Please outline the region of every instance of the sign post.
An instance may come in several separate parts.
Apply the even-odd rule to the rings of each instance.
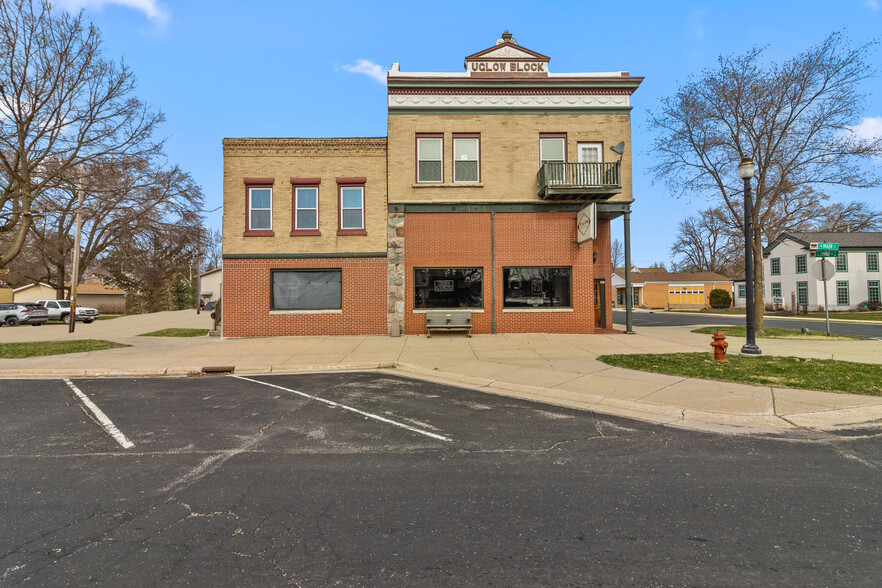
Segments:
[[[821,260],[822,277],[824,294],[825,308],[825,313],[826,333],[829,338],[830,335],[829,313],[828,294],[827,289],[826,266],[826,260]]]
[[[811,246],[814,250],[816,256],[822,259],[818,260],[820,267],[821,279],[823,283],[826,330],[827,337],[830,335],[829,310],[827,281],[834,275],[835,270],[831,262],[823,258],[828,257],[838,257],[838,244],[820,243],[812,243]],[[817,272],[815,276],[817,279]]]

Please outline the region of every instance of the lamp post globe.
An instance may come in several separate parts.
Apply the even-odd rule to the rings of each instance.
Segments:
[[[754,277],[752,240],[753,242],[752,211],[751,180],[754,176],[755,166],[752,160],[748,156],[743,156],[738,167],[739,175],[744,184],[744,222],[745,244],[745,271],[746,293],[746,342],[741,350],[741,354],[758,355],[762,353],[755,340]]]

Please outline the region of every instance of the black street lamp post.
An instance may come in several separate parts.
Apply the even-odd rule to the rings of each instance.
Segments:
[[[752,241],[753,241],[751,181],[754,175],[754,164],[749,157],[743,156],[739,168],[739,175],[744,183],[744,217],[745,239],[745,270],[746,292],[746,342],[741,350],[741,354],[758,355],[762,353],[755,341],[754,277]]]

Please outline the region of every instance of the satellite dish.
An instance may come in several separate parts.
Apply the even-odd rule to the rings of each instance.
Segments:
[[[617,155],[622,156],[624,151],[625,145],[625,143],[626,142],[622,141],[617,144],[613,146],[610,147],[610,150],[617,154]]]

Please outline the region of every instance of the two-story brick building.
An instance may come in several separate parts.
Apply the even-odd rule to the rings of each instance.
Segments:
[[[424,333],[427,309],[469,309],[475,333],[518,332],[592,333],[611,327],[610,221],[631,211],[630,96],[643,80],[622,72],[558,74],[549,72],[549,58],[522,47],[507,33],[493,47],[466,57],[464,73],[404,73],[396,62],[388,74],[388,137],[380,138],[326,139],[228,139],[224,141],[224,336]]]

